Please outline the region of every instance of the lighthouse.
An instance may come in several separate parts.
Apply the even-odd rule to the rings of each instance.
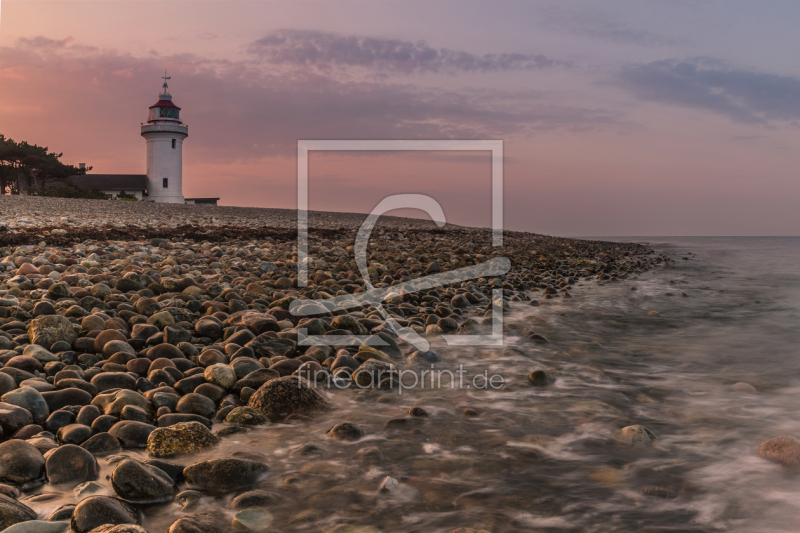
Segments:
[[[182,188],[182,145],[188,134],[188,126],[183,124],[180,119],[180,109],[173,101],[166,82],[171,78],[165,75],[162,91],[156,104],[150,107],[148,121],[141,125],[141,135],[145,138],[147,147],[147,200],[162,203],[185,203]]]

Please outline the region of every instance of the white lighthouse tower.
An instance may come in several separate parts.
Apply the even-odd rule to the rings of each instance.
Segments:
[[[167,82],[170,78],[165,75],[162,92],[157,103],[149,108],[149,117],[147,123],[141,125],[141,135],[145,138],[147,145],[147,200],[162,203],[185,203],[182,188],[182,143],[188,135],[188,127],[180,121],[180,108],[174,104],[168,90]]]

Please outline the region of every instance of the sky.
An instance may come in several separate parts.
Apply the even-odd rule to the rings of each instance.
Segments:
[[[504,148],[504,228],[563,236],[698,235],[800,235],[800,149],[800,56],[797,36],[800,2],[719,0],[557,1],[455,0],[396,1],[76,0],[0,0],[0,133],[63,152],[63,162],[91,164],[94,173],[145,173],[145,144],[139,130],[159,92],[165,68],[171,78],[170,90],[190,133],[183,147],[184,195],[221,198],[221,205],[295,208],[298,139],[502,139]],[[426,194],[438,200],[451,223],[485,227],[491,224],[491,160],[489,152],[311,153],[309,165],[310,209],[369,213],[385,196],[404,193]]]

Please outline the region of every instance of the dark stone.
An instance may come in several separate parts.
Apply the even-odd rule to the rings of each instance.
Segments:
[[[37,480],[42,477],[45,471],[45,460],[41,453],[32,445],[25,441],[14,439],[0,444],[0,482],[18,485],[23,485]]]
[[[6,403],[0,402],[0,426],[4,435],[12,435],[25,426],[32,424],[33,420],[31,413],[24,408]]]
[[[172,523],[167,533],[227,533],[230,529],[230,523],[217,513],[206,513],[188,517],[181,518]]]
[[[76,504],[65,504],[56,509],[53,513],[51,513],[47,520],[53,522],[58,521],[71,520]]]
[[[99,465],[93,455],[84,448],[71,444],[65,444],[49,453],[46,462],[46,470],[48,479],[51,484],[57,484],[69,482],[80,483],[97,479],[99,472]]]
[[[60,390],[41,393],[50,410],[55,411],[67,406],[80,406],[89,405],[92,399],[92,395],[88,392],[77,388],[68,388]]]
[[[257,490],[244,492],[233,499],[230,503],[230,508],[235,509],[263,508],[274,504],[280,501],[280,499],[277,495],[263,491]]]
[[[119,372],[104,372],[92,378],[91,383],[93,385],[97,388],[98,392],[103,392],[114,389],[123,389],[136,390],[136,379],[127,373]]]
[[[109,434],[117,439],[122,447],[128,449],[146,448],[147,440],[149,436],[156,428],[149,424],[136,421],[120,421],[113,426],[109,432]]]
[[[25,505],[3,494],[0,494],[0,530],[4,530],[14,525],[19,523],[37,519],[37,513]]]
[[[122,408],[120,415],[121,420],[132,420],[146,423],[150,423],[151,419],[147,412],[142,408],[137,406],[131,405],[127,405]]]
[[[234,386],[232,390],[234,393],[239,394],[241,390],[248,387],[256,390],[269,381],[280,377],[280,375],[277,371],[269,369],[259,369],[248,374],[237,382]]]
[[[111,415],[101,415],[94,420],[91,427],[94,433],[108,432],[113,426],[119,422],[119,419]]]
[[[205,379],[202,373],[184,378],[174,384],[174,389],[180,393],[180,394],[185,395],[193,392],[195,388],[204,383],[205,383]]]
[[[295,359],[285,359],[278,362],[272,365],[269,369],[278,372],[281,377],[288,376],[292,374],[302,365],[302,361]]]
[[[152,347],[147,353],[148,359],[155,360],[160,358],[173,359],[180,359],[185,358],[184,354],[177,347],[170,344],[163,343]]]
[[[13,439],[27,440],[36,435],[44,431],[44,427],[43,429],[42,426],[35,424],[30,424],[21,428],[12,435]]]
[[[258,410],[274,422],[293,414],[299,414],[303,415],[326,410],[330,407],[328,403],[320,393],[305,381],[292,376],[286,376],[269,381],[256,391],[250,398],[248,406]]]
[[[168,427],[178,423],[189,422],[200,422],[210,429],[212,426],[211,420],[203,416],[192,414],[170,413],[159,417],[157,421],[159,427]]]
[[[105,496],[91,496],[78,503],[74,510],[71,525],[75,533],[87,533],[98,527],[109,524],[140,524],[138,511],[129,504],[119,499]]]
[[[190,414],[194,414],[210,418],[213,416],[216,410],[216,405],[210,398],[196,393],[189,393],[182,397],[178,403],[176,409],[177,413]]]
[[[440,356],[436,353],[432,351],[416,351],[409,355],[408,359],[408,363],[413,365],[424,366],[437,363],[441,361]]]
[[[533,386],[539,387],[543,387],[549,385],[552,381],[552,380],[548,373],[544,370],[539,369],[532,372],[528,375],[528,379],[529,383]]]
[[[289,339],[276,339],[266,334],[262,334],[246,344],[245,346],[252,349],[258,357],[266,357],[270,358],[278,355],[287,357],[291,357],[297,352],[297,343]]]
[[[327,433],[328,436],[335,439],[345,441],[355,441],[365,436],[364,430],[356,424],[349,422],[341,422],[332,427]]]
[[[112,486],[117,495],[130,503],[143,504],[159,503],[173,500],[176,491],[173,479],[166,473],[157,467],[141,463],[133,459],[126,459],[118,463],[112,474],[111,479]]]
[[[35,358],[28,356],[20,355],[22,356],[15,356],[5,363],[5,366],[9,368],[16,368],[33,374],[36,372],[43,372],[45,367]]]
[[[89,439],[93,434],[91,427],[81,424],[70,424],[60,429],[57,434],[58,441],[62,444],[72,444],[79,445]]]
[[[80,446],[94,455],[103,455],[120,451],[121,447],[119,441],[108,433],[104,432],[98,433],[87,440]]]
[[[248,488],[258,483],[267,475],[269,468],[266,464],[252,460],[229,458],[222,458],[202,462],[188,466],[184,470],[184,476],[189,486],[211,493],[225,493]]]
[[[174,464],[158,459],[147,459],[144,463],[159,469],[166,473],[175,482],[183,481],[183,472],[185,465]]]
[[[88,393],[92,396],[95,396],[99,393],[96,387],[90,383],[80,378],[66,378],[64,379],[60,379],[57,384],[57,388],[60,389],[76,388],[84,391]]]
[[[77,416],[76,421],[77,423],[89,426],[101,415],[100,411],[97,406],[91,405],[87,405],[82,407]]]

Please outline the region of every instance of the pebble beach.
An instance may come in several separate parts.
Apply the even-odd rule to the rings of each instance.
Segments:
[[[448,225],[439,229],[430,221],[386,217],[373,230],[367,253],[369,280],[363,279],[354,259],[354,239],[365,215],[310,212],[308,283],[298,283],[296,211],[4,196],[0,200],[0,532],[171,533],[246,531],[409,532],[477,533],[595,530],[582,523],[608,492],[624,494],[627,506],[617,514],[645,513],[639,520],[705,531],[688,513],[667,508],[700,490],[676,469],[631,465],[645,459],[664,462],[675,450],[662,448],[668,388],[651,383],[654,370],[642,367],[642,348],[615,349],[609,330],[625,320],[642,331],[669,323],[645,294],[647,283],[664,283],[673,261],[647,245],[560,238],[505,231],[503,247],[491,247],[491,230]],[[511,261],[508,273],[446,283],[441,276],[501,257]],[[503,344],[458,346],[444,339],[491,334],[500,310]],[[465,376],[459,385],[406,381],[424,370]],[[603,312],[611,290],[633,295],[613,298],[628,309]],[[791,442],[777,442],[762,453],[782,458]],[[372,288],[381,289],[382,302],[358,299]],[[423,350],[397,333],[400,329],[426,342]],[[668,294],[673,300],[690,295],[679,285]],[[657,502],[647,512],[634,510],[646,500]],[[309,334],[325,340],[324,345],[305,342]],[[305,312],[297,313],[296,299],[305,302]]]

